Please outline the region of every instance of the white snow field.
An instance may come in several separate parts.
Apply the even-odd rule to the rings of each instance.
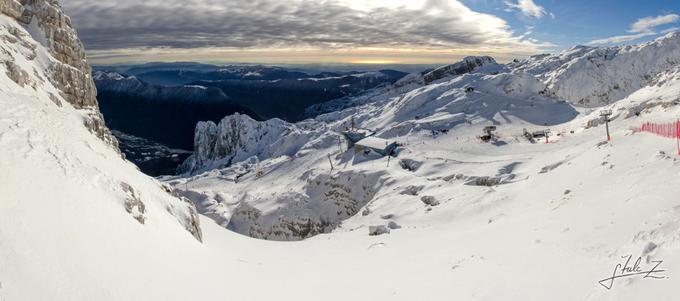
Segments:
[[[293,125],[278,121],[259,123],[241,115],[229,116],[221,125],[202,124],[197,132],[197,153],[183,167],[185,174],[160,181],[144,176],[112,147],[94,136],[83,124],[85,112],[74,109],[48,80],[53,59],[41,43],[39,32],[29,32],[11,18],[0,16],[0,36],[21,37],[25,43],[0,38],[0,243],[0,300],[492,300],[677,300],[680,268],[680,160],[673,140],[631,130],[645,122],[673,122],[680,116],[679,34],[671,34],[655,42],[672,55],[658,57],[669,65],[626,72],[651,79],[624,95],[610,94],[609,105],[588,109],[572,105],[581,99],[563,99],[560,90],[588,88],[559,82],[559,76],[535,76],[512,65],[473,69],[470,73],[447,76],[426,85],[417,80],[368,94],[352,107]],[[394,159],[347,149],[339,134],[354,117],[355,125],[404,144]],[[646,279],[644,274],[606,281],[628,254],[641,260],[636,271],[652,271]],[[531,143],[522,136],[524,127],[531,132],[551,128],[550,143]],[[599,114],[602,109],[612,109],[612,143],[605,143],[605,129]],[[172,189],[196,202],[200,215],[201,242],[191,204],[166,192]],[[497,125],[498,139],[484,144],[477,138],[488,125]],[[24,85],[14,79],[16,66],[26,71]],[[551,60],[543,67],[549,72],[563,66]],[[378,225],[387,234],[368,235]]]
[[[255,238],[298,242],[276,243],[246,241],[268,245],[258,249],[259,256],[249,248],[229,248],[245,261],[291,269],[291,276],[306,287],[295,294],[299,299],[314,298],[313,288],[337,288],[323,299],[401,300],[673,300],[678,281],[673,277],[680,264],[680,186],[680,160],[674,140],[632,130],[645,122],[672,123],[680,116],[680,34],[671,34],[633,49],[673,53],[658,57],[669,66],[661,71],[637,69],[619,73],[633,78],[651,78],[644,87],[619,98],[609,96],[610,105],[594,108],[576,107],[580,100],[555,98],[551,85],[567,86],[551,78],[535,77],[512,65],[501,68],[479,68],[469,74],[446,77],[426,85],[416,80],[357,98],[358,106],[295,124],[273,121],[260,123],[241,115],[229,116],[218,125],[208,123],[197,126],[196,153],[183,167],[184,175],[164,179],[197,204],[198,210],[224,228]],[[380,137],[404,143],[396,159],[349,151],[338,133],[350,125],[352,117],[357,127],[375,132]],[[642,260],[641,270],[649,270],[660,260],[658,279],[643,276],[615,279],[613,286],[605,280],[613,275],[617,263],[624,264],[628,255]],[[530,131],[550,129],[549,144],[539,137],[533,145],[522,135],[525,128]],[[496,125],[498,140],[483,144],[478,138],[485,126]],[[208,247],[216,236],[229,245],[213,223],[203,222]],[[607,143],[602,110],[612,109],[612,141]],[[380,226],[389,234],[368,236]],[[570,88],[588,94],[587,86],[575,85]],[[281,299],[294,298],[282,293]]]

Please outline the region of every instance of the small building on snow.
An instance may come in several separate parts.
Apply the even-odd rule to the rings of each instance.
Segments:
[[[363,151],[371,150],[384,156],[391,155],[398,146],[396,142],[387,140],[382,138],[374,137],[367,137],[355,143],[354,147],[356,152]]]
[[[359,142],[361,140],[374,134],[374,133],[368,130],[361,129],[357,129],[355,130],[347,130],[342,132],[349,144],[349,147],[353,147],[355,143]]]

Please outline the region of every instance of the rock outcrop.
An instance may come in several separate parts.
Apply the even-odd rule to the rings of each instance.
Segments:
[[[0,1],[0,12],[13,18],[17,19],[21,17],[23,13],[23,6],[22,4],[15,0],[2,0],[4,1]]]
[[[71,23],[70,18],[62,12],[61,6],[57,0],[1,0],[0,5],[0,12],[16,20],[21,24],[27,27],[37,27],[40,32],[28,31],[33,35],[41,35],[32,37],[44,46],[55,60],[50,67],[51,73],[49,80],[60,91],[63,98],[77,109],[82,109],[86,111],[86,118],[84,122],[88,129],[114,148],[118,150],[118,142],[105,125],[97,103],[95,86],[91,76],[91,68],[86,59],[84,47]]]
[[[302,191],[267,194],[246,194],[232,212],[227,228],[233,231],[256,238],[270,240],[287,241],[300,240],[324,233],[332,232],[345,220],[355,215],[370,202],[383,184],[381,177],[383,173],[368,173],[342,172],[332,176],[321,174],[306,173],[303,177],[307,181]],[[275,210],[265,209],[261,205],[273,202],[279,205]]]
[[[480,57],[466,57],[461,61],[454,64],[444,66],[436,69],[423,75],[424,80],[426,84],[428,84],[440,79],[447,77],[460,75],[473,72],[477,69],[484,66],[494,65],[498,65],[496,61],[492,57],[486,56]]]
[[[166,222],[173,227],[176,221],[197,240],[201,240],[200,222],[195,207],[187,199],[173,196],[171,189],[144,175],[122,159],[116,141],[105,125],[98,107],[94,85],[82,46],[67,16],[62,13],[59,2],[47,0],[0,0],[0,90],[3,94],[0,98],[0,136],[13,139],[0,139],[0,152],[5,158],[0,164],[13,180],[7,183],[10,195],[28,206],[36,200],[48,200],[52,204],[63,202],[60,208],[86,202],[111,208],[106,202],[110,201],[137,222],[146,226]],[[104,210],[98,213],[116,215],[114,211]]]
[[[323,128],[309,128],[305,128],[305,124],[292,124],[279,119],[273,119],[261,122],[253,119],[246,115],[237,113],[226,117],[218,125],[211,121],[205,122],[200,122],[196,127],[194,139],[194,154],[185,161],[178,169],[178,173],[193,173],[213,169],[226,167],[254,156],[263,159],[281,156],[293,156],[310,141],[320,136],[325,132]]]

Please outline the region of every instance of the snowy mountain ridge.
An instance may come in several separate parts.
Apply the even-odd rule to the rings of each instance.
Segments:
[[[125,76],[115,72],[94,71],[93,78],[97,85],[99,92],[118,93],[124,93],[161,101],[168,99],[179,99],[188,102],[196,101],[207,102],[224,102],[229,100],[229,97],[220,89],[195,85],[171,86],[171,87],[151,85],[144,82],[133,76]]]
[[[617,283],[617,290],[607,291],[598,284],[624,256],[640,257],[643,262],[661,261],[668,272],[680,266],[674,255],[680,245],[680,215],[675,196],[680,193],[676,181],[680,164],[673,141],[630,130],[645,122],[672,122],[680,113],[680,79],[675,48],[677,36],[670,35],[656,41],[616,51],[577,46],[558,55],[537,57],[492,69],[480,68],[462,74],[447,75],[429,84],[413,80],[335,102],[340,109],[297,124],[270,122],[269,128],[240,116],[227,116],[219,126],[230,130],[217,131],[217,125],[197,127],[197,144],[204,160],[192,167],[193,172],[165,179],[177,192],[195,201],[199,211],[223,228],[255,238],[270,240],[303,240],[292,245],[302,253],[306,246],[318,246],[323,255],[304,254],[304,260],[341,269],[347,262],[328,263],[327,247],[340,249],[332,254],[354,259],[350,269],[367,273],[365,280],[385,279],[386,288],[377,288],[374,295],[386,297],[396,290],[400,299],[429,297],[471,300],[481,295],[494,300],[637,300],[649,295],[672,301],[673,282],[668,279],[652,282],[640,279]],[[625,82],[650,73],[648,81],[627,85],[615,102],[594,108],[583,107],[578,98],[564,98],[557,95],[580,95],[573,81],[577,74],[593,72],[610,83]],[[348,149],[340,134],[352,125],[401,144],[396,157],[383,157],[375,153]],[[611,70],[626,70],[625,66],[583,65],[589,55],[608,56],[614,53],[623,62],[634,61],[634,55],[667,54],[619,75]],[[610,128],[614,140],[607,143],[601,111],[612,109]],[[498,128],[489,144],[479,141],[483,128],[493,125]],[[432,277],[426,285],[395,290],[394,283],[422,283],[421,277]],[[549,137],[528,140],[523,132],[543,132],[549,129]],[[452,282],[464,284],[464,289],[446,290]],[[520,279],[513,274],[517,269],[528,272]],[[256,139],[271,131],[277,138]],[[375,267],[391,271],[390,275],[374,271]],[[337,299],[352,295],[344,291]],[[540,283],[540,289],[526,283]]]
[[[576,69],[588,55],[614,52],[586,47],[575,47],[559,55],[534,57],[519,63],[498,66],[492,59],[470,58],[454,66],[472,66],[461,72],[444,73],[430,84],[405,79],[390,87],[375,90],[347,101],[355,105],[296,124],[278,122],[259,124],[239,116],[227,116],[219,126],[228,128],[218,132],[216,125],[201,124],[197,129],[195,148],[201,150],[186,162],[183,172],[191,172],[191,177],[168,180],[177,188],[187,181],[197,186],[188,193],[199,199],[199,210],[212,217],[220,224],[234,231],[259,238],[288,240],[331,231],[345,220],[358,219],[349,215],[335,215],[301,208],[299,204],[325,204],[329,190],[320,196],[311,196],[307,190],[308,183],[325,183],[314,179],[313,175],[331,166],[343,166],[332,179],[346,183],[354,176],[375,175],[375,154],[366,157],[345,148],[340,132],[348,128],[351,117],[358,127],[371,130],[378,136],[411,145],[416,141],[427,141],[427,135],[442,135],[442,130],[456,131],[456,140],[475,141],[470,133],[488,125],[498,126],[514,133],[498,142],[499,149],[522,147],[522,128],[557,127],[562,136],[565,132],[579,133],[601,125],[599,111],[585,110],[570,99],[558,98],[552,89],[572,85],[572,77],[563,74],[577,74]],[[648,56],[650,51],[669,54],[658,57],[661,62],[648,65],[649,70],[642,68],[610,78],[610,82],[625,81],[636,74],[655,74],[655,79],[673,78],[674,62],[680,55],[675,51],[678,40],[676,35],[669,35],[652,42],[621,52],[621,60],[631,60],[634,55]],[[473,174],[440,175],[442,179],[459,179],[466,183],[511,183],[520,176],[513,173],[500,172],[482,176]],[[623,100],[612,119],[630,118],[658,107],[652,99],[646,99],[635,104]],[[380,172],[375,181],[368,182],[377,192],[369,202],[356,197],[343,200],[340,204],[371,203],[381,198],[383,184],[392,177]],[[405,166],[428,164],[418,157],[407,156],[394,164]],[[271,178],[286,193],[255,185]],[[299,226],[290,228],[291,218],[308,222],[305,228],[311,231],[299,231]],[[410,196],[412,186],[406,180],[401,188]],[[272,133],[276,139],[256,139],[265,133]],[[404,151],[413,152],[412,148],[425,150],[423,146],[407,146]],[[666,109],[676,101],[664,100],[661,105]],[[217,182],[230,188],[216,188]],[[454,70],[458,68],[446,67],[438,70]],[[261,176],[253,176],[259,169]],[[251,153],[245,149],[259,150]],[[499,170],[508,169],[498,165]],[[659,83],[650,79],[648,83]],[[367,210],[367,216],[374,216]]]
[[[512,66],[515,72],[526,72],[538,77],[548,86],[547,93],[551,96],[569,101],[579,106],[590,107],[597,107],[613,103],[624,98],[639,89],[647,85],[659,74],[671,68],[680,64],[680,32],[672,32],[653,41],[633,46],[624,46],[601,48],[582,46],[577,46],[556,55],[545,55],[531,57]]]
[[[228,167],[235,163],[243,161],[253,156],[265,158],[271,158],[286,155],[291,156],[297,152],[300,148],[299,142],[309,140],[311,132],[304,133],[297,126],[278,119],[273,119],[261,122],[256,121],[246,115],[235,114],[226,117],[217,124],[210,122],[201,122],[197,125],[194,139],[194,154],[178,169],[179,173],[202,171],[223,167]]]

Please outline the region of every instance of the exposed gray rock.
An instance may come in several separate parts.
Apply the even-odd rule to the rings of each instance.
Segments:
[[[505,175],[492,176],[494,177],[488,176],[472,176],[467,178],[465,185],[476,186],[486,186],[490,187],[500,185],[507,184],[511,182],[516,176],[515,174],[503,174]]]
[[[649,242],[645,247],[642,253],[643,255],[644,256],[645,256],[651,253],[658,248],[658,245],[653,242]]]
[[[202,231],[200,225],[200,221],[198,213],[196,208],[192,202],[188,199],[183,197],[179,197],[187,206],[189,208],[190,214],[186,219],[183,224],[185,225],[185,229],[193,235],[197,240],[202,242]]]
[[[59,107],[62,107],[63,105],[60,99],[55,95],[51,93],[49,93],[49,97],[52,102]]]
[[[369,235],[372,236],[376,236],[384,234],[388,234],[390,233],[390,229],[383,225],[379,225],[375,226],[369,226]]]
[[[462,174],[452,174],[454,175],[450,175],[443,178],[443,180],[449,182],[461,180],[466,180],[468,177],[466,175]]]
[[[410,159],[401,159],[399,162],[400,166],[404,169],[413,172],[417,171],[423,164],[423,162]]]
[[[411,185],[409,186],[407,186],[400,194],[404,195],[408,195],[417,196],[424,188],[424,186],[420,185],[419,186]]]
[[[423,76],[426,84],[428,84],[434,81],[447,77],[460,75],[472,72],[478,68],[486,65],[497,64],[495,60],[491,57],[485,56],[480,57],[466,57],[460,62],[438,68],[428,73]]]
[[[19,66],[12,62],[8,61],[4,63],[7,70],[6,72],[8,77],[20,86],[23,87],[30,84],[31,82],[30,78],[28,73]]]
[[[641,103],[627,108],[624,115],[624,118],[630,118],[639,116],[647,112],[651,112],[653,108],[660,107],[664,109],[667,109],[671,107],[680,105],[680,97],[676,99],[669,101],[662,101],[652,100]]]
[[[479,177],[475,176],[476,177],[470,177],[466,183],[465,182],[466,185],[477,186],[489,186],[489,187],[498,185],[502,182],[500,177],[495,177],[483,176]]]
[[[16,19],[21,17],[24,9],[21,3],[20,3],[16,0],[3,0],[1,1],[0,2],[0,11],[1,13],[9,16]]]
[[[257,121],[246,115],[237,113],[226,117],[217,124],[211,121],[198,123],[195,130],[194,141],[194,154],[187,159],[178,169],[178,173],[194,173],[206,170],[225,168],[254,156],[261,160],[273,157],[284,156],[293,156],[305,147],[306,143],[318,137],[332,141],[337,141],[337,137],[316,125],[312,128],[304,128],[304,124],[292,124],[279,119],[273,119],[265,121]]]
[[[70,23],[70,19],[62,13],[59,2],[55,0],[0,0],[0,13],[16,20],[3,26],[0,31],[0,70],[20,86],[37,90],[43,89],[51,102],[61,108],[65,101],[80,111],[79,117],[83,116],[84,126],[118,151],[117,141],[109,131],[99,110],[93,81],[90,75],[91,68],[86,61],[83,47]],[[191,202],[184,198],[173,199],[169,188],[161,185],[168,194],[166,210],[198,240],[202,239],[198,215],[195,208]],[[141,191],[133,182],[120,182],[118,190],[123,209],[141,224],[147,223],[147,208]],[[51,56],[42,57],[43,52],[37,52],[43,46]],[[31,62],[41,54],[41,62]],[[48,63],[46,70],[40,67]],[[49,87],[50,82],[55,89]],[[53,155],[58,162],[58,156]]]
[[[102,140],[113,147],[119,151],[118,146],[118,140],[111,134],[110,130],[106,127],[103,116],[95,106],[91,108],[83,109],[87,114],[87,118],[84,119],[84,126]]]
[[[84,122],[90,131],[109,144],[118,151],[118,142],[108,129],[104,126],[103,118],[99,112],[96,96],[96,89],[91,76],[91,67],[87,62],[84,47],[79,39],[75,30],[72,26],[70,18],[64,14],[58,0],[1,0],[0,5],[0,12],[15,19],[21,24],[27,25],[35,21],[43,34],[39,37],[33,37],[34,40],[44,43],[49,52],[56,60],[50,67],[51,71],[50,82],[59,89],[63,98],[77,109],[87,109],[93,112],[88,115],[91,120]],[[21,81],[22,72],[13,75]]]
[[[339,226],[343,221],[355,215],[371,201],[381,185],[380,174],[359,174],[351,172],[347,172],[331,176],[324,174],[316,175],[309,178],[303,192],[289,192],[266,195],[246,195],[233,210],[227,228],[233,231],[256,238],[271,240],[285,241],[300,240],[323,233],[329,233]],[[263,211],[257,207],[259,203],[267,203],[271,201],[280,205],[279,209]],[[191,194],[185,194],[200,206]]]
[[[124,201],[125,210],[135,219],[141,224],[145,224],[145,219],[144,215],[146,212],[145,204],[142,201],[140,197],[133,187],[126,183],[121,183],[120,185],[123,190],[126,194],[125,203]]]
[[[181,200],[185,204],[189,211],[189,214],[182,220],[176,216],[180,220],[181,224],[185,226],[185,229],[193,235],[197,240],[202,242],[202,231],[200,226],[200,222],[199,215],[195,206],[193,202],[189,199],[176,193],[176,190],[174,190],[167,184],[160,184],[160,186],[165,192]]]
[[[431,196],[423,196],[422,198],[421,196],[421,201],[425,204],[429,206],[436,206],[440,204],[440,203],[435,197]]]
[[[402,228],[401,227],[400,225],[393,221],[389,221],[387,226],[388,228],[393,230],[398,229]]]

